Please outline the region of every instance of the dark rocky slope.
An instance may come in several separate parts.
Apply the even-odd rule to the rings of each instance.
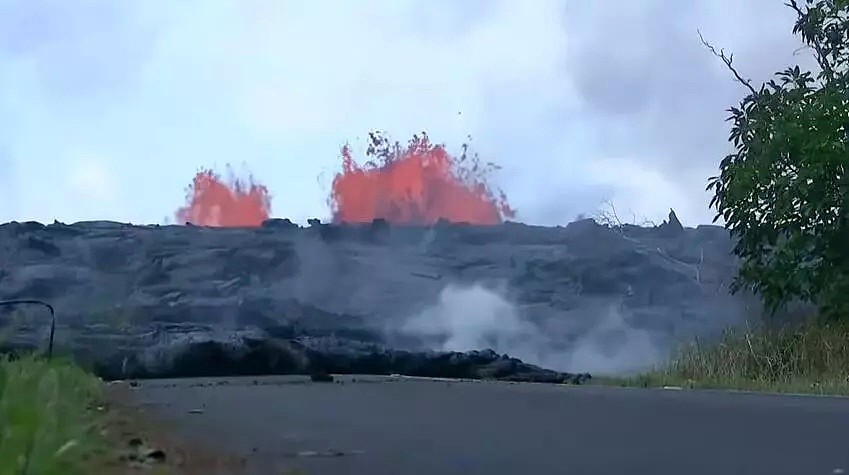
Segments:
[[[511,223],[490,227],[442,223],[431,227],[391,226],[379,221],[366,225],[312,225],[303,229],[284,220],[271,220],[259,229],[214,229],[189,226],[137,226],[108,222],[66,224],[12,223],[0,225],[0,299],[41,299],[56,305],[58,320],[56,350],[70,352],[109,378],[278,373],[355,372],[554,381],[581,379],[574,374],[586,371],[626,371],[654,363],[672,343],[695,333],[710,334],[752,313],[748,299],[729,296],[725,290],[736,269],[727,232],[714,225],[685,230],[674,218],[660,227],[610,229],[586,219],[556,229]],[[18,313],[0,312],[8,346],[29,347],[43,344],[47,328],[45,316],[23,306]]]

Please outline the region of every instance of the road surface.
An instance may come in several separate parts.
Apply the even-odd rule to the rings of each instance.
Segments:
[[[312,383],[301,377],[147,380],[133,390],[133,400],[151,414],[172,422],[179,438],[247,458],[245,473],[280,474],[295,468],[306,474],[439,475],[573,474],[578,475],[636,474],[657,475],[826,475],[848,473],[849,467],[849,399],[735,393],[611,388],[607,387],[443,381],[384,377],[337,377],[336,383]]]

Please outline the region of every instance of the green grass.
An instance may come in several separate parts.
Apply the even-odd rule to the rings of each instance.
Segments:
[[[89,474],[93,463],[106,447],[100,434],[98,422],[103,408],[96,406],[101,394],[101,382],[95,377],[66,360],[48,361],[38,356],[25,356],[16,359],[0,356],[0,475],[22,475],[26,474],[59,475]]]
[[[710,343],[695,341],[678,350],[668,363],[654,370],[633,377],[601,379],[603,383],[630,386],[656,387],[661,386],[677,386],[685,388],[706,388],[837,395],[849,395],[849,322],[823,322],[813,320],[798,326],[777,328],[766,326],[754,329],[742,329],[727,330],[719,341]]]
[[[59,475],[196,474],[234,473],[234,467],[240,467],[241,460],[237,457],[189,445],[168,436],[167,428],[145,417],[126,399],[129,395],[119,386],[109,388],[98,378],[67,359],[48,360],[41,356],[31,355],[18,358],[11,358],[0,355],[0,475]]]

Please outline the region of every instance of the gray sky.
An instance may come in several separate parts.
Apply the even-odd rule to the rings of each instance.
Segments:
[[[518,220],[541,224],[564,224],[582,213],[593,214],[604,200],[612,200],[623,217],[661,221],[672,206],[687,226],[711,221],[704,185],[728,149],[726,110],[745,94],[718,60],[700,45],[696,31],[735,54],[735,62],[745,75],[759,81],[792,63],[810,64],[807,51],[793,56],[800,43],[790,34],[794,17],[781,0],[498,0],[226,1],[0,0],[0,208],[0,221],[33,219],[45,222],[103,219],[140,223],[161,222],[183,203],[186,187],[199,167],[222,168],[227,163],[251,172],[273,192],[273,214],[303,222],[309,217],[329,218],[327,197],[333,174],[340,170],[339,146],[349,141],[360,152],[367,131],[382,128],[401,141],[422,129],[455,152],[469,133],[480,156],[503,166],[494,179],[518,211]]]

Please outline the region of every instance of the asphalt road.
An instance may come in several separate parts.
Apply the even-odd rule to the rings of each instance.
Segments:
[[[438,381],[372,377],[345,377],[342,383],[310,383],[300,377],[146,381],[134,390],[134,401],[156,415],[172,422],[180,438],[247,458],[246,473],[279,474],[295,468],[306,474],[439,475],[575,474],[718,475],[828,475],[849,471],[849,399],[712,392],[608,388],[604,387]]]

